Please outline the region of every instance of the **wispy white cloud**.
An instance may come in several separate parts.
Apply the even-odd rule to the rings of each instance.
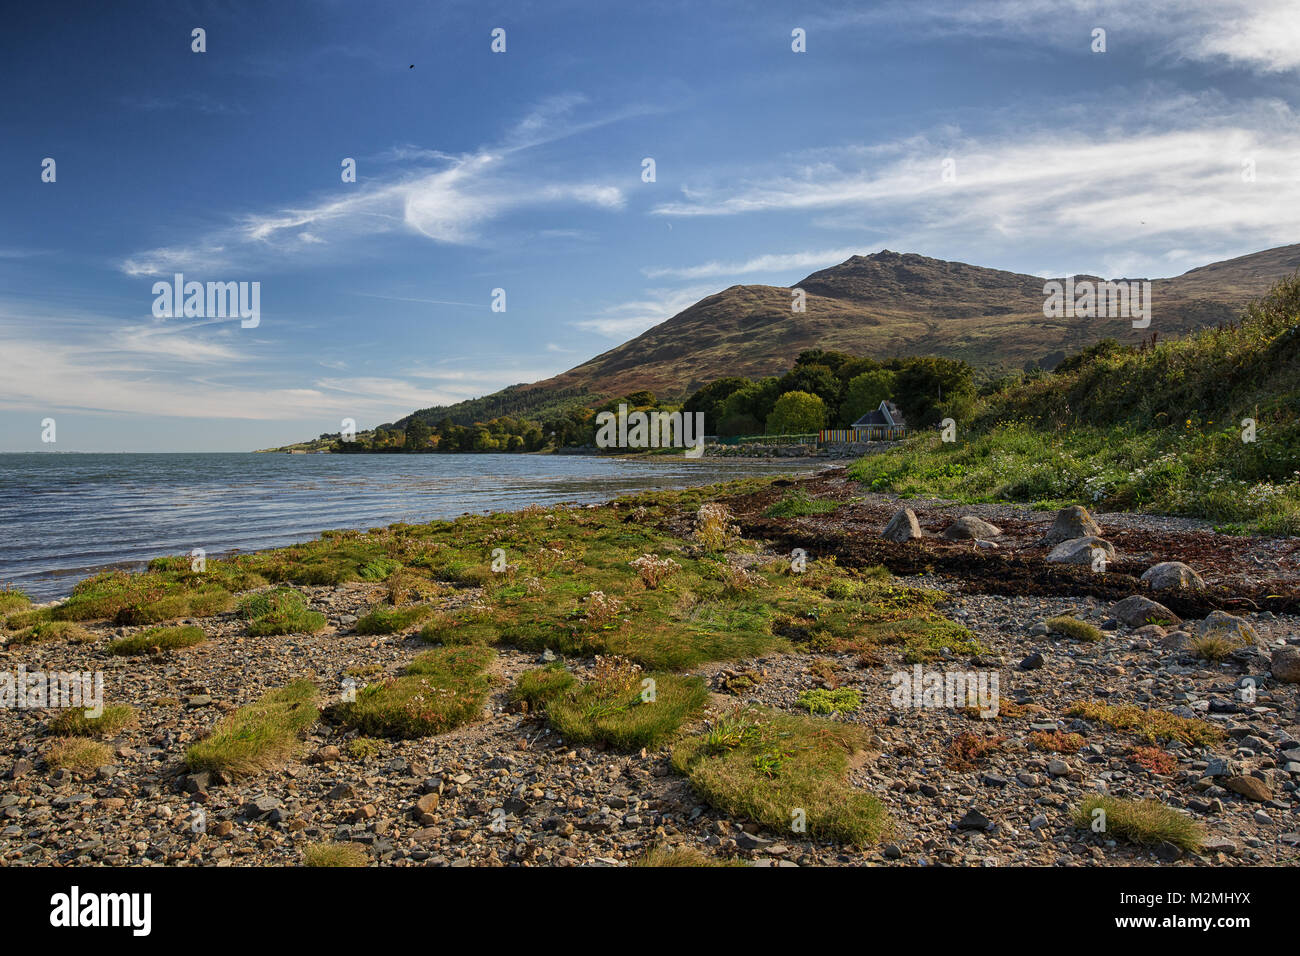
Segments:
[[[885,23],[904,24],[911,31],[949,35],[1010,36],[1045,47],[1091,54],[1091,30],[1099,26],[1107,31],[1107,49],[1146,55],[1153,62],[1195,61],[1266,74],[1300,70],[1300,22],[1294,0],[1114,0],[965,0],[895,0],[885,3],[835,11],[807,18],[818,28],[838,30],[855,25],[866,27]]]
[[[339,184],[341,194],[270,212],[254,213],[188,243],[152,249],[125,257],[119,268],[130,276],[151,276],[196,269],[212,272],[275,266],[356,253],[362,240],[386,234],[416,235],[441,243],[465,245],[482,243],[484,227],[514,211],[540,205],[573,205],[616,211],[625,207],[625,196],[619,186],[593,179],[541,178],[542,172],[512,158],[520,151],[615,120],[607,116],[584,123],[568,123],[568,114],[584,101],[581,97],[560,97],[544,103],[511,130],[501,145],[455,156],[407,144],[382,155],[384,163],[404,162],[427,167],[369,181],[362,167],[360,184]],[[429,171],[429,162],[438,162],[441,168]]]
[[[676,314],[705,296],[717,291],[716,287],[704,285],[696,285],[675,289],[647,289],[643,298],[624,302],[608,307],[596,316],[573,323],[578,328],[612,338],[623,339],[636,335]]]
[[[758,255],[742,261],[724,262],[714,260],[689,267],[661,267],[644,269],[642,273],[651,278],[669,277],[687,279],[697,279],[759,273],[776,273],[792,269],[816,269],[836,264],[856,255],[871,251],[860,246],[848,246],[834,249],[788,253],[778,253]]]
[[[1215,96],[1179,97],[1169,102],[1097,115],[1091,130],[1073,115],[1063,128],[1029,127],[968,137],[950,129],[874,147],[868,159],[860,148],[818,152],[814,162],[800,156],[684,192],[682,198],[655,206],[651,213],[661,217],[729,217],[766,213],[799,215],[820,226],[841,230],[890,230],[911,249],[980,248],[990,244],[1069,244],[1107,249],[1116,262],[1150,263],[1176,247],[1208,255],[1198,265],[1224,250],[1250,251],[1300,240],[1300,118],[1280,101],[1227,104]],[[663,274],[707,276],[719,272],[708,265]],[[944,181],[944,160],[953,159],[954,180]],[[1168,128],[1174,115],[1183,118],[1180,126]],[[1142,256],[1124,256],[1140,245]]]

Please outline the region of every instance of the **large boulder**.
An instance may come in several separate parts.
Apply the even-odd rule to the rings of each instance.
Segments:
[[[1051,547],[1066,541],[1088,537],[1100,537],[1101,529],[1086,508],[1077,505],[1061,509],[1058,513],[1051,528],[1041,543]]]
[[[1285,683],[1300,683],[1300,647],[1286,646],[1273,651],[1271,659],[1271,673],[1274,678]]]
[[[1204,589],[1205,583],[1198,573],[1185,563],[1174,561],[1166,561],[1152,566],[1143,573],[1140,580],[1154,590],[1177,589],[1186,588],[1196,590]]]
[[[950,540],[988,539],[1002,535],[1001,529],[975,516],[966,515],[960,517],[941,532],[943,538]]]
[[[1150,624],[1171,623],[1178,624],[1182,621],[1177,615],[1165,606],[1140,595],[1133,595],[1115,604],[1110,611],[1111,616],[1124,626],[1135,628]]]
[[[1250,623],[1244,619],[1221,611],[1214,611],[1194,627],[1197,637],[1217,637],[1236,642],[1243,648],[1253,647],[1267,659],[1270,649]]]
[[[901,543],[922,537],[922,532],[914,512],[909,508],[901,508],[891,519],[882,533],[882,537],[891,541]]]
[[[1045,560],[1052,563],[1062,563],[1091,566],[1094,559],[1093,548],[1100,549],[1104,554],[1106,563],[1114,561],[1116,557],[1116,549],[1108,542],[1096,536],[1087,536],[1065,541],[1055,546],[1047,556]]]

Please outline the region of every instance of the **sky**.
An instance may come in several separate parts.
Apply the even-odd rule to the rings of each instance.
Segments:
[[[707,295],[740,282],[789,286],[815,270],[884,248],[1044,276],[1075,274],[1154,278],[1300,240],[1300,7],[1295,0],[1095,2],[637,2],[182,2],[94,4],[45,1],[8,7],[0,37],[0,451],[248,451],[338,431],[348,417],[362,430],[412,412],[551,376],[612,348]],[[257,321],[213,314],[160,315],[154,283],[258,283]]]

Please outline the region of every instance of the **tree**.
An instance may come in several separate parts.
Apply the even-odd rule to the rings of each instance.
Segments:
[[[797,365],[778,380],[778,394],[782,395],[793,391],[800,391],[814,394],[821,398],[832,420],[837,417],[841,398],[841,383],[829,366],[818,364]]]
[[[769,416],[779,394],[776,378],[767,378],[738,389],[721,402],[718,407],[717,434],[725,436],[752,434],[762,431],[763,423]]]
[[[408,421],[405,431],[405,446],[408,451],[424,451],[428,449],[431,431],[427,423],[417,418],[413,418]]]
[[[737,391],[753,384],[748,378],[732,376],[716,380],[700,388],[689,397],[683,405],[683,413],[704,413],[705,432],[716,435],[720,420],[719,410],[724,400]]]
[[[888,370],[880,368],[873,371],[864,372],[856,376],[848,383],[841,409],[841,421],[846,428],[863,415],[879,407],[880,403],[892,398],[895,384],[895,374]]]
[[[897,367],[893,399],[900,408],[908,425],[912,427],[925,427],[936,424],[952,410],[970,408],[970,400],[974,395],[973,368],[963,361],[943,358],[927,357],[896,360],[889,364]]]
[[[767,434],[800,434],[818,431],[824,426],[826,419],[826,405],[819,396],[807,392],[793,391],[782,394],[775,403],[772,413],[767,420]]]

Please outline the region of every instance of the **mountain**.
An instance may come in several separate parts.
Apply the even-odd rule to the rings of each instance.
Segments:
[[[1250,299],[1265,294],[1275,281],[1300,269],[1300,243],[1195,268],[1177,277],[1152,280],[1152,319],[1149,329],[1135,330],[1128,318],[1047,318],[1043,316],[1045,278],[886,250],[816,272],[796,284],[806,295],[805,312],[791,311],[792,288],[738,284],[702,300],[629,341],[559,375],[530,385],[517,385],[477,400],[413,413],[430,422],[449,417],[462,425],[504,414],[536,416],[578,401],[591,403],[646,388],[662,398],[683,397],[708,382],[731,374],[757,378],[786,372],[800,351],[816,347],[880,358],[902,355],[933,355],[962,359],[992,375],[1037,364],[1050,368],[1066,355],[1108,336],[1132,344],[1155,332],[1164,339],[1235,320]]]

